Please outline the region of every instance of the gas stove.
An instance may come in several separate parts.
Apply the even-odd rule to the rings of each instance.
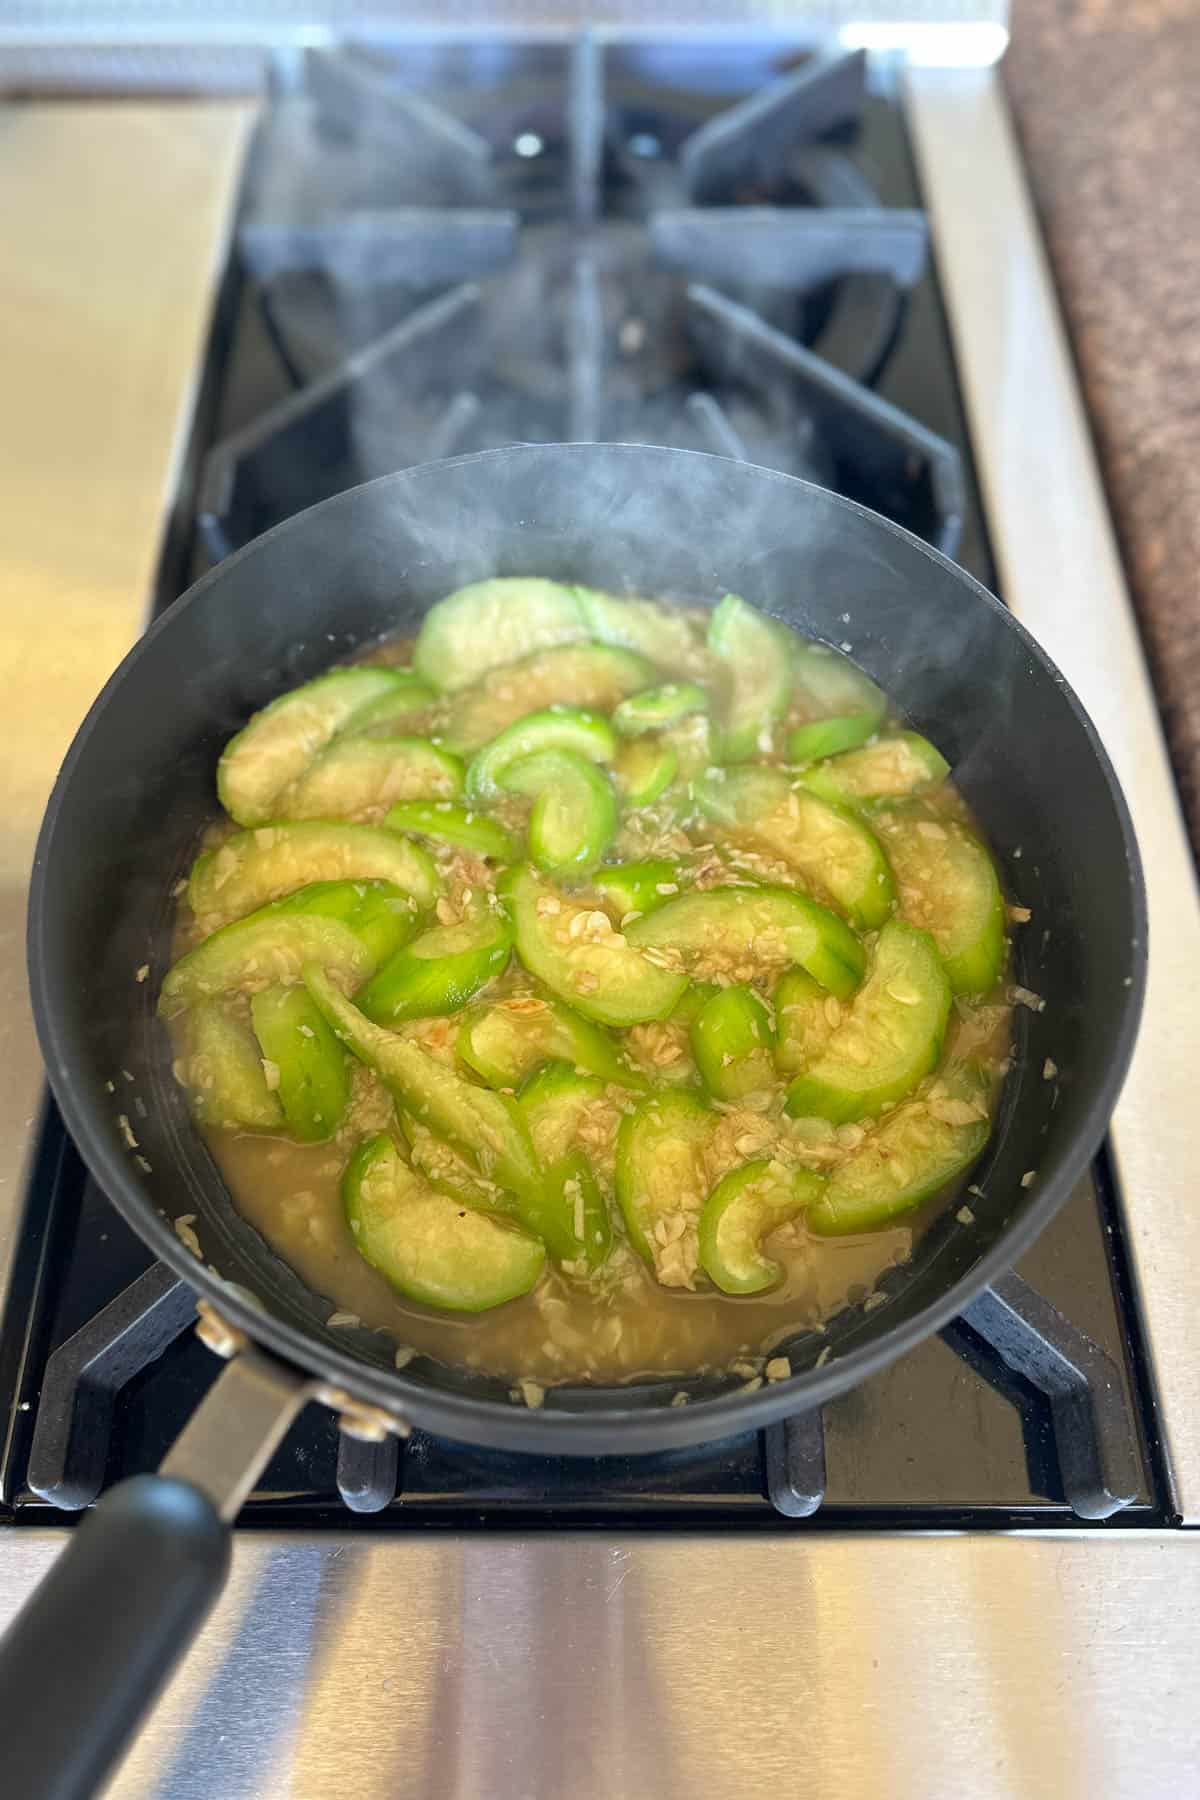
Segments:
[[[907,129],[888,70],[871,80],[863,53],[812,55],[748,45],[603,44],[587,33],[561,44],[509,46],[468,42],[394,54],[312,49],[263,114],[242,200],[225,331],[212,344],[213,443],[199,445],[191,573],[339,489],[435,454],[564,437],[659,442],[747,458],[820,480],[887,513],[995,584]],[[821,1414],[685,1455],[593,1460],[507,1458],[426,1440],[366,1447],[314,1409],[290,1432],[245,1517],[344,1522],[338,1499],[359,1515],[449,1521],[821,1518],[886,1524],[1163,1519],[1167,1482],[1140,1398],[1146,1379],[1113,1208],[1098,1170],[1013,1280],[949,1330]],[[211,1377],[212,1359],[190,1333],[190,1292],[157,1269],[65,1153],[51,1213],[63,1223],[22,1310],[43,1332],[22,1369],[6,1488],[17,1521],[88,1502],[116,1476],[155,1466]]]
[[[262,1713],[237,1709],[236,1688],[260,1676],[310,1583],[298,1629],[317,1680],[322,1619],[338,1635],[357,1604],[337,1587],[339,1564],[404,1599],[404,1581],[379,1558],[403,1556],[424,1611],[405,1619],[419,1657],[462,1661],[491,1730],[515,1651],[555,1693],[559,1633],[592,1656],[613,1721],[621,1715],[622,1658],[641,1645],[660,1694],[627,1719],[626,1760],[611,1781],[539,1749],[527,1780],[513,1738],[494,1769],[460,1691],[445,1718],[423,1675],[406,1687],[395,1756],[417,1757],[430,1793],[683,1793],[689,1755],[659,1763],[652,1720],[711,1739],[654,1621],[627,1612],[626,1581],[658,1618],[677,1617],[679,1580],[703,1596],[720,1666],[731,1656],[705,1559],[719,1556],[765,1635],[744,1645],[757,1662],[782,1654],[794,1625],[769,1588],[797,1581],[795,1628],[854,1643],[844,1583],[890,1547],[924,1632],[955,1638],[942,1606],[972,1618],[971,1584],[1028,1580],[1030,1608],[1062,1614],[1061,1582],[1078,1580],[1077,1549],[1181,1543],[1176,1527],[1200,1517],[1200,1417],[1186,1280],[1157,1253],[1166,1238],[1200,1258],[1186,1185],[1195,1126],[1161,1052],[1178,1034],[1198,933],[1188,856],[1075,390],[994,77],[743,32],[666,39],[619,31],[275,43],[262,52],[266,86],[156,589],[162,607],[211,564],[296,511],[352,484],[430,458],[514,442],[617,439],[705,449],[807,475],[881,511],[957,559],[1010,603],[1075,680],[1117,763],[1135,814],[1165,952],[1155,951],[1143,1042],[1109,1146],[1020,1267],[944,1331],[821,1412],[680,1454],[601,1459],[512,1457],[423,1437],[365,1445],[314,1406],[291,1429],[246,1506],[220,1667],[205,1648],[168,1697],[116,1792],[318,1793],[336,1714],[321,1700],[317,1748],[299,1724],[269,1771],[252,1749]],[[215,1374],[187,1290],[143,1249],[85,1173],[51,1109],[40,1130],[0,1335],[0,1513],[32,1577],[72,1514],[125,1475],[156,1467]],[[169,1728],[215,1729],[238,1721],[194,1772],[162,1750]],[[1162,1643],[1171,1645],[1200,1589],[1190,1565],[1161,1594]],[[402,1678],[389,1662],[374,1705],[350,1699],[353,1659],[328,1651],[330,1689],[374,1719]],[[749,1751],[718,1792],[765,1793],[768,1761]],[[1106,1664],[1087,1699],[1093,1725],[1126,1689]],[[863,1791],[884,1791],[881,1756],[857,1744]],[[1036,1779],[971,1792],[1068,1791],[1040,1762]],[[966,1731],[979,1693],[968,1678],[947,1711]],[[430,1759],[458,1731],[466,1760],[447,1776]],[[1011,1700],[1037,1719],[1044,1700],[1010,1670]],[[491,1646],[487,1669],[460,1640],[475,1628]],[[264,1583],[265,1621],[236,1623]],[[912,1658],[925,1646],[910,1620],[900,1634]],[[1009,1547],[988,1562],[981,1533]],[[272,1598],[272,1558],[289,1580]]]
[[[1100,1169],[1077,1192],[1022,1265],[943,1332],[822,1411],[689,1451],[619,1458],[534,1457],[479,1450],[418,1434],[371,1445],[339,1429],[332,1413],[313,1407],[293,1427],[243,1510],[242,1524],[345,1529],[348,1511],[387,1526],[451,1525],[467,1531],[507,1524],[742,1525],[772,1528],[785,1519],[811,1519],[819,1528],[1070,1527],[1083,1518],[1124,1528],[1163,1522],[1169,1503],[1111,1199]],[[192,1332],[196,1312],[190,1289],[151,1257],[89,1179],[52,1121],[38,1186],[50,1204],[28,1286],[15,1285],[31,1334],[15,1373],[4,1481],[14,1523],[25,1526],[87,1505],[118,1478],[157,1467],[212,1380],[217,1364]]]
[[[864,56],[805,57],[752,47],[611,45],[585,34],[566,45],[511,49],[498,68],[496,46],[458,45],[387,61],[346,52],[309,51],[299,91],[282,94],[263,123],[237,241],[256,329],[237,331],[215,447],[200,486],[199,527],[207,554],[217,559],[292,512],[345,486],[430,457],[527,441],[643,441],[731,454],[821,481],[876,507],[951,554],[959,549],[968,508],[960,410],[927,267],[927,236],[903,125],[888,93],[868,93]],[[968,540],[964,559],[983,566],[982,545]]]

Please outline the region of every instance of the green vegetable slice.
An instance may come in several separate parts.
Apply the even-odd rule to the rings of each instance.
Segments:
[[[703,1007],[689,1029],[694,1059],[707,1089],[719,1100],[739,1101],[748,1094],[771,1088],[775,1079],[774,1036],[770,1012],[759,997],[748,986],[736,985],[720,989]]]
[[[485,1179],[455,1146],[431,1130],[411,1114],[400,1109],[398,1116],[399,1124],[408,1145],[411,1164],[433,1187],[466,1205],[480,1210],[513,1214],[517,1205],[516,1199],[495,1183]]]
[[[592,886],[612,905],[619,920],[631,912],[643,914],[653,911],[678,892],[678,865],[668,859],[652,858],[604,866],[596,870],[591,877]]]
[[[298,983],[304,961],[316,960],[353,985],[364,980],[417,930],[417,918],[408,896],[384,882],[332,882],[314,884],[219,929],[174,964],[163,981],[158,1010],[168,1017],[187,1005],[236,989],[252,991],[278,983]]]
[[[708,710],[708,693],[697,683],[689,681],[673,681],[646,688],[625,699],[612,711],[612,722],[617,731],[624,736],[635,737],[649,731],[656,731],[675,724],[689,715]]]
[[[706,982],[693,982],[688,987],[668,1017],[668,1023],[682,1025],[689,1028],[699,1016],[708,1001],[722,990],[717,984]]]
[[[652,1096],[623,1120],[617,1137],[616,1192],[630,1241],[641,1256],[655,1267],[656,1274],[680,1275],[685,1279],[669,1281],[668,1285],[693,1286],[695,1236],[703,1196],[707,1187],[704,1158],[717,1120],[699,1100],[680,1091]],[[670,1255],[663,1267],[665,1249],[655,1233],[658,1223],[678,1216],[684,1219],[683,1235],[672,1242],[688,1246],[680,1255]]]
[[[502,577],[476,582],[455,591],[432,607],[426,615],[414,647],[413,666],[419,677],[441,691],[459,691],[489,671],[555,645],[577,641],[590,635],[582,620],[576,589],[535,577]]]
[[[932,1084],[930,1093],[903,1104],[885,1117],[861,1146],[834,1171],[822,1197],[809,1209],[807,1227],[819,1236],[843,1235],[876,1230],[920,1206],[968,1169],[981,1153],[990,1133],[986,1082],[978,1068],[963,1064],[947,1070]]]
[[[779,979],[772,996],[776,1022],[775,1060],[777,1069],[785,1076],[796,1074],[825,1048],[833,1032],[842,1021],[842,1003],[832,996],[803,969],[788,969]]]
[[[251,999],[251,1015],[254,1031],[267,1064],[275,1070],[276,1090],[288,1130],[305,1143],[330,1139],[343,1117],[351,1089],[344,1050],[304,988],[275,986],[256,993]]]
[[[354,733],[383,730],[401,721],[409,721],[432,705],[436,699],[435,691],[408,669],[389,669],[394,681],[393,688],[355,714],[350,727]]]
[[[225,1010],[218,1001],[195,1005],[186,1019],[186,1052],[177,1066],[185,1084],[192,1112],[199,1123],[210,1126],[268,1131],[281,1131],[284,1121],[279,1096],[268,1087],[259,1046],[248,1027]]]
[[[695,797],[702,811],[741,838],[783,860],[830,898],[859,929],[875,929],[891,914],[896,897],[892,875],[878,839],[849,808],[834,805],[802,788],[796,788],[782,771],[762,766],[704,775],[695,783]]]
[[[388,811],[382,822],[387,831],[420,835],[441,843],[467,849],[492,860],[506,862],[517,860],[521,854],[520,841],[496,820],[469,810],[453,801],[401,801]]]
[[[219,916],[233,919],[312,883],[334,880],[384,880],[411,896],[421,909],[432,904],[441,886],[431,859],[424,850],[376,827],[316,821],[265,825],[236,835],[196,859],[189,878],[188,901],[197,917]]]
[[[616,1044],[603,1030],[562,1003],[535,995],[497,1001],[466,1016],[460,1029],[456,1047],[458,1056],[494,1088],[515,1088],[541,1063],[558,1058],[605,1081],[639,1090],[644,1084],[641,1078],[622,1058]]]
[[[547,1166],[559,1162],[571,1152],[580,1149],[580,1131],[588,1110],[604,1099],[605,1083],[600,1077],[583,1071],[566,1059],[548,1061],[535,1069],[521,1085],[518,1101],[529,1126],[535,1150],[542,1163]]]
[[[313,762],[305,774],[279,798],[279,816],[290,819],[337,819],[372,813],[402,800],[452,799],[462,790],[464,775],[461,761],[421,737],[351,737],[338,739]]]
[[[634,808],[651,805],[664,794],[679,772],[679,757],[676,748],[664,738],[645,737],[623,743],[617,753],[614,769],[614,777],[627,804]]]
[[[644,657],[618,646],[595,643],[576,643],[556,646],[489,672],[483,681],[457,695],[450,704],[441,734],[449,747],[461,754],[470,754],[523,717],[561,702],[605,712],[656,679],[654,667]]]
[[[401,1108],[466,1153],[483,1175],[520,1195],[538,1186],[540,1174],[526,1127],[513,1101],[463,1080],[413,1042],[368,1020],[317,963],[304,968],[304,982],[330,1025],[359,1059],[375,1069]]]
[[[467,769],[466,788],[468,803],[485,805],[497,797],[505,771],[516,761],[547,750],[571,751],[592,762],[610,762],[615,754],[616,741],[610,725],[599,715],[581,707],[557,706],[525,717],[499,734],[474,756]]]
[[[779,1264],[764,1253],[763,1242],[780,1226],[791,1221],[818,1200],[826,1184],[821,1177],[803,1168],[786,1168],[775,1160],[759,1159],[732,1169],[717,1183],[704,1206],[699,1225],[699,1256],[705,1273],[721,1291],[732,1296],[759,1293],[777,1285],[785,1273]]]
[[[605,913],[539,879],[527,864],[506,871],[499,889],[508,902],[515,925],[517,952],[525,967],[556,994],[565,999],[587,1017],[606,1025],[624,1026],[667,1015],[686,987],[686,976],[645,957],[626,936],[613,929]]]
[[[1005,909],[995,865],[982,843],[958,822],[914,810],[884,814],[876,821],[900,889],[900,911],[912,923],[930,932],[945,962],[954,992],[976,996],[988,992],[1000,978],[1005,958]]]
[[[499,785],[506,791],[534,797],[527,829],[530,858],[540,869],[555,875],[582,875],[599,863],[616,835],[618,820],[616,800],[608,777],[591,762],[569,750],[548,749],[507,764],[498,774]]]
[[[888,1105],[904,1098],[935,1065],[940,1054],[951,1000],[950,981],[930,935],[902,921],[892,919],[880,931],[867,979],[855,998],[843,1023],[834,1031],[824,1050],[795,1078],[788,1090],[786,1106],[793,1115],[822,1117],[839,1124],[878,1114]]]
[[[362,1143],[350,1161],[342,1183],[343,1208],[357,1249],[366,1261],[407,1298],[441,1309],[475,1313],[493,1308],[532,1290],[544,1268],[545,1250],[540,1241],[506,1220],[467,1207],[431,1186],[404,1161],[387,1133]]]
[[[632,922],[624,935],[632,946],[680,955],[689,971],[737,973],[743,966],[761,968],[798,963],[833,993],[843,998],[857,987],[865,966],[865,951],[849,927],[830,910],[790,889],[766,885],[742,888],[727,887],[680,895],[646,918]]]
[[[579,1074],[569,1063],[555,1061],[538,1071],[525,1085],[518,1100],[530,1128],[535,1150],[547,1173],[541,1191],[524,1203],[522,1220],[544,1240],[551,1256],[559,1263],[582,1264],[590,1271],[602,1265],[611,1249],[612,1231],[607,1204],[585,1155],[577,1143],[581,1121],[588,1107],[604,1096],[604,1083],[597,1078]]]
[[[606,1201],[587,1159],[581,1151],[575,1151],[547,1167],[541,1191],[527,1200],[520,1211],[523,1223],[542,1238],[552,1258],[559,1263],[592,1272],[605,1262],[612,1247],[612,1226]]]
[[[795,645],[793,703],[807,719],[788,736],[788,756],[798,763],[833,755],[865,743],[880,728],[886,714],[886,699],[881,689],[844,655],[824,644],[801,641]]]
[[[940,783],[949,773],[949,763],[928,740],[913,732],[903,732],[880,739],[857,750],[852,750],[806,769],[799,778],[810,790],[826,800],[857,806],[882,800],[906,798]]]
[[[364,667],[337,669],[283,695],[257,713],[227,745],[217,768],[218,795],[227,812],[243,827],[269,822],[279,797],[288,786],[302,776],[312,759],[342,731],[351,727],[365,710],[404,684],[397,671]]]
[[[575,590],[579,609],[589,636],[605,643],[623,645],[666,669],[685,667],[695,659],[699,646],[698,635],[692,621],[680,612],[658,603],[640,599],[625,599],[595,589],[580,587]]]
[[[787,735],[786,748],[788,761],[798,765],[826,758],[855,748],[867,742],[877,729],[877,723],[869,713],[816,720],[796,727]]]
[[[790,696],[795,638],[790,630],[753,608],[738,595],[728,594],[713,612],[708,633],[708,646],[725,666],[727,681],[718,740],[718,760],[733,763],[753,756],[756,750],[769,747],[772,727],[785,714]]]
[[[355,997],[358,1007],[379,1025],[412,1018],[441,1016],[455,1012],[468,1003],[490,980],[502,973],[509,960],[513,939],[512,926],[500,908],[486,908],[455,924],[435,925],[398,950]]]

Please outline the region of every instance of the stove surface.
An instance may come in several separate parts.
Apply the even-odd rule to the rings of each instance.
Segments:
[[[1154,1524],[1167,1517],[1162,1480],[1142,1398],[1143,1379],[1111,1207],[1100,1179],[1084,1181],[1020,1266],[1025,1283],[1059,1312],[1077,1355],[1080,1331],[1100,1358],[1073,1400],[1095,1407],[1081,1438],[1038,1383],[1004,1361],[987,1319],[960,1320],[812,1417],[682,1452],[625,1458],[541,1458],[474,1449],[419,1434],[383,1453],[343,1436],[327,1409],[310,1405],[288,1434],[240,1516],[242,1525],[345,1529],[348,1508],[382,1522],[467,1528],[522,1524],[779,1524],[781,1516],[811,1517],[814,1526],[900,1529],[939,1526],[1074,1526],[1091,1490],[1086,1465],[1097,1458],[1120,1503],[1110,1512],[1113,1526]],[[39,1174],[49,1201],[47,1230],[19,1273],[32,1329],[26,1344],[6,1333],[3,1370],[11,1395],[3,1477],[6,1514],[17,1524],[47,1523],[128,1475],[157,1468],[221,1366],[191,1332],[191,1299],[147,1251],[85,1173],[60,1127],[50,1124]],[[96,1315],[111,1302],[109,1329],[94,1330]]]
[[[410,45],[396,62],[356,53],[309,53],[302,87],[282,93],[261,128],[237,241],[245,280],[198,506],[200,541],[215,559],[297,510],[349,485],[412,462],[519,441],[647,441],[741,456],[831,485],[908,526],[987,580],[992,572],[963,443],[965,431],[905,126],[886,66],[868,76],[862,55],[813,59],[761,44],[600,45],[586,36],[568,45]]]
[[[936,269],[931,260],[906,123],[888,72],[853,57],[819,63],[754,46],[599,46],[586,37],[570,45],[410,45],[401,64],[356,53],[314,53],[265,118],[248,180],[235,261],[212,342],[192,459],[194,526],[173,538],[160,583],[165,603],[211,560],[310,502],[404,463],[520,438],[639,437],[747,456],[824,480],[905,522],[996,586]],[[1029,1254],[998,1318],[977,1310],[813,1418],[671,1456],[558,1460],[501,1456],[416,1435],[398,1454],[356,1448],[326,1412],[310,1406],[286,1438],[242,1515],[245,1524],[346,1528],[350,1510],[380,1524],[763,1524],[811,1515],[813,1526],[1073,1525],[1080,1511],[1124,1527],[1170,1516],[1117,1210],[1098,1167]],[[5,1515],[18,1524],[44,1523],[125,1475],[156,1466],[215,1374],[215,1361],[186,1328],[191,1310],[82,1171],[52,1114],[34,1175],[42,1231],[23,1242],[0,1352],[9,1427],[2,1474]]]

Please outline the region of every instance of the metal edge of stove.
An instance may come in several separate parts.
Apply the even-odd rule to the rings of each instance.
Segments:
[[[1139,1043],[1112,1123],[1111,1142],[1174,1501],[1184,1523],[1200,1523],[1200,1327],[1194,1295],[1200,1270],[1200,1220],[1193,1191],[1200,1162],[1200,1118],[1194,1102],[1195,1069],[1200,1061],[1200,906],[1193,860],[1072,358],[1001,86],[991,72],[911,71],[907,77],[908,111],[1002,590],[1010,605],[1062,669],[1092,716],[1117,770],[1138,832],[1148,891],[1150,930],[1149,978]]]
[[[769,28],[795,36],[804,29],[867,34],[864,48],[913,49],[936,35],[945,45],[966,44],[981,62],[984,44],[995,56],[1006,40],[1011,0],[439,0],[213,0],[8,0],[0,26],[0,42],[20,44],[253,44],[267,47],[360,35],[381,43],[389,34],[429,28],[443,39],[454,32],[481,34],[515,31],[525,35],[592,29],[618,31],[705,31],[728,36],[743,30]]]
[[[1052,1794],[1059,1800],[1149,1800],[1193,1788],[1200,1769],[1200,1714],[1188,1701],[1200,1567],[1182,1533],[908,1536],[809,1537],[802,1525],[763,1536],[698,1534],[238,1535],[229,1585],[192,1652],[156,1706],[107,1791],[107,1800],[300,1800],[336,1792],[367,1800],[417,1793],[433,1800],[559,1800],[691,1800],[761,1800],[830,1794],[988,1800]],[[38,1581],[63,1534],[33,1531],[7,1547],[0,1627]]]
[[[311,47],[328,46],[358,37],[377,43],[400,42],[432,31],[445,40],[467,37],[562,39],[585,29],[601,38],[643,39],[686,32],[690,40],[741,35],[873,51],[902,53],[912,62],[934,66],[986,66],[1001,58],[1008,43],[1009,0],[684,0],[458,0],[396,0],[372,6],[353,0],[272,0],[233,7],[225,0],[124,0],[10,0],[0,20],[0,93],[68,94],[77,92],[215,94],[254,93]]]

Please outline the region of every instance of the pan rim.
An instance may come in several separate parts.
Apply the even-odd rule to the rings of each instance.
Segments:
[[[1027,652],[1052,677],[1081,729],[1104,778],[1121,832],[1136,945],[1105,1072],[1076,1131],[1022,1213],[961,1278],[875,1341],[750,1394],[739,1390],[672,1409],[599,1405],[585,1412],[526,1407],[437,1389],[367,1361],[253,1305],[189,1251],[144,1193],[99,1120],[97,1108],[70,1075],[70,1048],[56,1012],[44,934],[42,905],[49,855],[63,798],[92,736],[141,658],[184,609],[194,608],[232,567],[259,554],[302,519],[343,506],[365,491],[437,479],[445,469],[505,460],[602,454],[657,459],[678,468],[681,458],[726,462],[707,453],[648,445],[538,444],[483,451],[414,466],[343,491],[280,523],[211,569],[152,623],[112,672],[81,723],[55,781],[39,835],[32,872],[27,932],[28,972],[35,1024],[52,1092],[68,1131],[99,1186],[156,1256],[251,1338],[287,1360],[436,1434],[488,1447],[553,1454],[609,1454],[687,1447],[814,1409],[859,1383],[940,1329],[1018,1260],[1051,1219],[1101,1145],[1133,1053],[1143,1004],[1147,966],[1147,904],[1140,857],[1128,804],[1096,728],[1069,682],[1020,621],[983,584],[924,541],[860,503],[781,471],[743,464],[749,475],[794,489],[800,505],[814,502],[865,520],[946,570],[1003,620]]]

